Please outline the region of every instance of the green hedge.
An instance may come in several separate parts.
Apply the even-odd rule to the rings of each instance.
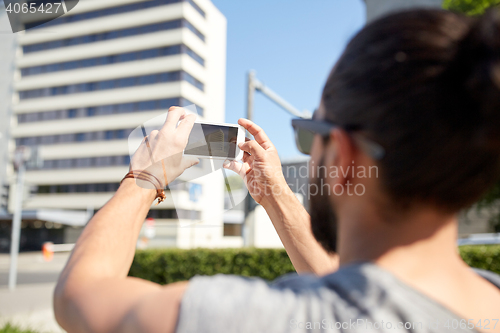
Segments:
[[[260,277],[270,281],[284,274],[295,271],[285,251],[278,249],[261,249],[250,248],[246,249],[195,249],[191,250],[169,249],[137,251],[129,275],[142,278],[158,283],[163,284],[187,280],[196,275],[213,275],[218,273]]]
[[[280,249],[196,249],[190,250],[170,249],[148,250],[137,251],[129,275],[141,278],[158,283],[163,284],[187,280],[196,275],[213,275],[218,273],[260,277],[270,281],[286,273],[294,272],[294,269],[285,251]],[[471,266],[486,269],[500,274],[500,245],[491,245],[487,246],[460,246],[460,253],[463,259]]]
[[[460,247],[460,255],[468,265],[474,267],[484,269],[500,274],[500,245],[470,245]]]

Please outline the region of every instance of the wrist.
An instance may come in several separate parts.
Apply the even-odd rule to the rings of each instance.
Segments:
[[[153,187],[147,187],[139,186],[134,178],[129,178],[123,180],[120,185],[119,189],[131,195],[135,195],[147,202],[151,203],[155,200],[156,196],[156,189]]]
[[[270,191],[263,196],[260,204],[267,210],[279,205],[280,203],[285,201],[289,201],[291,196],[296,197],[286,182],[284,178],[282,180],[272,186]]]
[[[156,189],[156,194],[155,199],[158,199],[157,205],[165,200],[166,196],[164,191],[165,185],[161,183],[161,181],[153,174],[145,170],[137,171],[129,171],[122,180],[129,179],[134,179],[137,186],[141,188],[148,189]]]

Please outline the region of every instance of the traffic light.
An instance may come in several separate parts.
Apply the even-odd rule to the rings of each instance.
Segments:
[[[25,184],[24,188],[23,189],[23,204],[30,200],[33,197],[37,194],[38,190],[38,186],[34,185]]]
[[[0,210],[7,210],[8,204],[9,189],[9,185],[1,185],[0,188]]]

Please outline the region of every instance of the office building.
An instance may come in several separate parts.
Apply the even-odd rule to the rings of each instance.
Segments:
[[[166,112],[170,106],[197,104],[200,118],[216,122],[224,122],[226,50],[226,19],[209,0],[89,0],[81,2],[65,16],[36,27],[36,22],[26,22],[27,31],[18,33],[13,100],[13,113],[11,136],[17,146],[38,146],[43,162],[43,169],[28,169],[26,176],[27,186],[36,186],[36,194],[24,202],[24,210],[49,209],[82,210],[98,210],[111,196],[128,170],[130,160],[127,139],[132,130],[145,122]],[[149,246],[205,247],[226,246],[242,243],[237,239],[223,238],[222,212],[224,192],[222,176],[216,172],[194,180],[201,195],[194,199],[189,193],[190,183],[178,182],[172,186],[165,202],[152,208],[149,215],[155,219],[155,237],[148,241]],[[50,228],[63,228],[67,234],[79,234],[70,227],[49,224]],[[23,227],[32,228],[30,222],[24,221]],[[211,228],[202,228],[203,224],[211,224]],[[64,241],[74,241],[69,235]],[[182,226],[180,219],[189,221]]]
[[[3,103],[0,103],[0,213],[5,212],[7,208],[8,183],[7,178],[7,173],[9,162],[8,151],[9,145],[8,141],[11,109],[12,85],[14,76],[16,39],[14,35],[10,31],[10,24],[2,2],[0,0],[0,59],[2,60],[0,63],[0,99]]]

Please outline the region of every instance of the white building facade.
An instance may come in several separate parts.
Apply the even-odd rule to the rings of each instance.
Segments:
[[[98,210],[109,200],[128,170],[130,161],[127,139],[130,132],[148,120],[165,113],[170,106],[197,104],[200,119],[216,122],[224,122],[226,50],[226,19],[209,0],[82,0],[74,9],[62,17],[41,26],[19,33],[12,105],[11,137],[16,145],[37,146],[44,162],[42,169],[31,169],[26,172],[26,183],[37,188],[36,194],[24,202],[24,210],[48,209]],[[201,196],[196,200],[190,200],[188,183],[179,182],[172,187],[165,202],[151,209],[149,216],[155,219],[155,237],[145,240],[148,246],[205,247],[237,246],[241,240],[224,237],[222,216],[224,197],[224,184],[222,174],[216,172],[192,181],[201,187]],[[14,197],[15,186],[11,186],[10,198]]]
[[[0,3],[0,59],[2,60],[0,63],[0,101],[2,101],[0,104],[0,214],[6,211],[7,207],[7,188],[8,182],[6,177],[7,173],[7,167],[9,163],[9,156],[8,151],[9,143],[8,141],[10,129],[10,120],[12,89],[12,82],[14,75],[15,64],[15,59],[16,38],[14,34],[10,33],[10,26],[9,21],[2,3]]]

